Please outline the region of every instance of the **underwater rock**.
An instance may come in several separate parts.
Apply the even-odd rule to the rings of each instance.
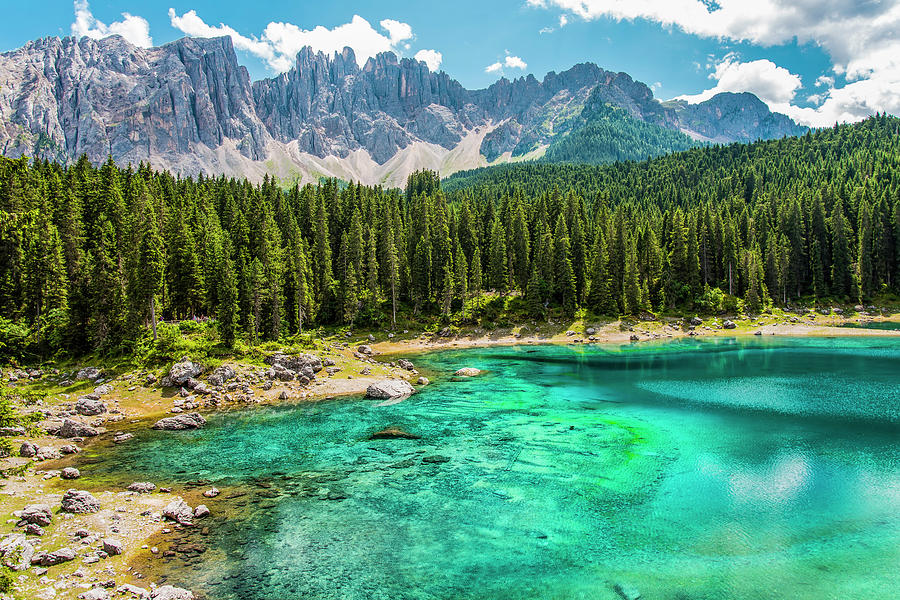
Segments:
[[[421,436],[407,432],[397,427],[389,427],[371,435],[369,439],[371,440],[384,439],[421,439]]]
[[[455,376],[466,377],[472,377],[480,375],[483,372],[479,369],[471,367],[467,367],[457,370],[454,374]]]
[[[159,420],[153,425],[153,429],[160,430],[173,431],[193,429],[201,428],[206,424],[206,420],[198,413],[191,413],[187,414],[181,414],[171,417],[167,417]]]
[[[449,462],[450,458],[445,456],[439,455],[433,455],[431,456],[426,456],[421,459],[423,463],[437,464]]]
[[[68,489],[65,493],[61,501],[61,507],[64,512],[79,514],[94,513],[100,511],[100,503],[94,496],[87,491],[82,490]]]
[[[614,591],[624,600],[640,600],[642,597],[640,592],[635,588],[627,584],[616,584],[614,587]]]
[[[417,379],[417,385],[425,386],[429,384],[430,382],[428,378],[423,376]]]
[[[415,393],[415,389],[405,380],[382,380],[369,385],[366,391],[367,398],[382,399],[390,399],[403,398],[411,395]]]

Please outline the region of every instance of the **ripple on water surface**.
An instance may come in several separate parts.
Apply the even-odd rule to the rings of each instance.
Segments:
[[[899,588],[900,480],[898,405],[900,345],[892,340],[727,340],[626,346],[497,348],[434,353],[417,357],[416,364],[436,375],[472,365],[488,373],[462,382],[441,379],[404,403],[382,408],[365,399],[215,414],[205,430],[172,434],[146,431],[87,466],[90,476],[127,482],[140,479],[187,483],[200,477],[230,491],[209,503],[222,517],[175,542],[181,550],[201,542],[206,553],[184,552],[155,566],[175,582],[195,587],[209,598],[509,598],[619,598],[637,589],[645,598],[673,599],[698,598],[822,599],[885,598]],[[421,439],[369,440],[370,434],[388,426],[400,427]]]

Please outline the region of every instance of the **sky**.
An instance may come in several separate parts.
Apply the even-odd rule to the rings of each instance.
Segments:
[[[185,36],[208,37],[230,35],[253,80],[273,76],[291,69],[298,50],[306,45],[330,53],[352,46],[360,63],[379,52],[388,51],[424,61],[433,70],[443,70],[469,88],[484,88],[501,77],[516,78],[530,73],[541,79],[548,71],[562,71],[579,62],[593,62],[608,70],[626,72],[651,87],[657,98],[699,102],[723,91],[754,93],[775,110],[813,127],[855,121],[880,111],[900,115],[900,0],[455,0],[442,2],[405,0],[253,2],[228,0],[43,0],[40,12],[21,2],[5,6],[0,29],[0,51],[12,50],[37,37],[74,35],[98,38],[118,33],[139,47],[159,46]]]

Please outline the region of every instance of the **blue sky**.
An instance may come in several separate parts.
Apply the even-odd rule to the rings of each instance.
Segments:
[[[592,61],[606,69],[626,72],[651,86],[660,99],[683,96],[697,102],[719,91],[752,91],[774,108],[802,122],[822,125],[861,118],[880,109],[900,114],[900,0],[754,0],[516,0],[413,2],[406,0],[307,2],[253,2],[225,0],[160,0],[126,1],[46,0],[39,13],[22,2],[6,6],[0,29],[0,49],[10,50],[40,36],[77,34],[99,37],[118,32],[137,45],[161,45],[189,34],[203,36],[231,34],[244,64],[255,80],[288,69],[296,50],[306,42],[325,50],[351,44],[361,58],[387,48],[405,56],[418,56],[471,88],[484,87],[501,78],[563,70],[579,62]]]

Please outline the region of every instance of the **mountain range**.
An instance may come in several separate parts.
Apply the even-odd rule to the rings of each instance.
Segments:
[[[0,153],[10,157],[29,156],[69,163],[83,154],[96,163],[111,156],[120,164],[143,162],[184,175],[225,174],[261,179],[264,174],[307,182],[325,176],[372,184],[399,185],[415,169],[430,168],[445,176],[464,169],[523,160],[602,162],[660,154],[705,142],[723,143],[799,135],[806,130],[784,115],[773,113],[755,95],[722,93],[700,104],[655,99],[650,88],[626,74],[607,71],[589,62],[560,73],[550,72],[541,81],[531,75],[511,80],[503,78],[484,90],[468,90],[443,72],[433,72],[422,62],[382,52],[360,67],[350,47],[330,56],[303,48],[290,72],[253,82],[239,62],[230,38],[184,38],[157,48],[137,48],[116,35],[101,40],[47,37],[0,55]],[[615,151],[596,150],[611,145]]]

